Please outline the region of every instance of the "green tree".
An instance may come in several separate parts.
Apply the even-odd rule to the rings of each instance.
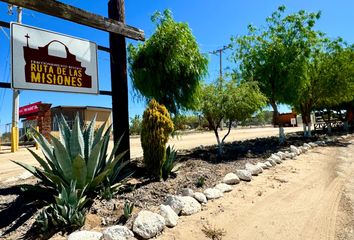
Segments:
[[[248,35],[232,38],[234,50],[234,60],[239,67],[243,78],[247,81],[257,81],[262,92],[267,98],[268,102],[272,107],[274,112],[273,117],[273,123],[278,124],[277,120],[279,115],[278,108],[278,103],[292,104],[297,98],[298,91],[302,84],[301,80],[305,70],[305,64],[310,52],[310,41],[315,33],[313,29],[316,21],[320,16],[320,12],[316,13],[308,13],[303,10],[296,13],[284,16],[285,6],[280,6],[271,16],[266,19],[266,25],[260,28],[250,25],[248,26]],[[280,126],[280,140],[283,141],[284,137],[281,123]]]
[[[130,125],[129,129],[130,131],[130,135],[140,135],[142,126],[142,120],[140,116],[141,115],[135,115],[130,121]]]
[[[175,114],[181,109],[196,109],[196,104],[195,99],[200,85],[200,81],[207,73],[208,61],[206,57],[200,53],[199,47],[193,34],[187,23],[175,22],[170,11],[166,9],[163,14],[158,12],[153,15],[152,20],[157,26],[155,33],[143,44],[136,47],[132,45],[128,45],[130,73],[134,88],[148,101],[154,97],[160,104],[164,104],[170,112]]]
[[[311,120],[310,116],[311,112],[314,108],[321,109],[325,108],[329,114],[330,109],[351,101],[354,97],[353,93],[354,81],[354,52],[352,47],[348,47],[341,39],[337,39],[331,42],[328,38],[323,38],[318,40],[311,53],[311,56],[308,60],[306,66],[306,73],[303,77],[302,85],[298,94],[298,98],[294,105],[301,112],[304,126],[304,136],[311,136]],[[327,130],[331,131],[330,126]]]
[[[222,155],[223,150],[222,150],[224,142],[231,130],[233,122],[242,121],[252,116],[253,113],[265,106],[266,102],[265,96],[260,92],[259,88],[255,82],[246,82],[238,84],[236,80],[233,80],[226,82],[220,78],[217,82],[203,86],[200,96],[200,110],[204,117],[209,122],[209,127],[213,130],[217,140],[219,157]],[[227,121],[228,127],[227,133],[220,139],[219,132],[220,124],[222,120]]]

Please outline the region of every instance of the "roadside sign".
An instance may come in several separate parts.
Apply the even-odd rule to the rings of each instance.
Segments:
[[[296,124],[296,118],[291,118],[291,123],[293,126],[293,128]]]
[[[11,23],[11,38],[12,60],[12,88],[17,89],[24,89],[65,92],[78,93],[99,94],[98,81],[97,56],[97,45],[93,42],[37,28],[16,23]]]
[[[19,114],[20,118],[22,116],[31,114],[39,112],[39,106],[40,106],[42,102],[38,102],[34,103],[20,107],[19,110]]]

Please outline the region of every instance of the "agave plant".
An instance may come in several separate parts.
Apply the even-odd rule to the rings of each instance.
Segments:
[[[27,170],[42,181],[42,184],[48,187],[56,189],[58,193],[62,190],[62,186],[67,189],[74,180],[77,189],[90,193],[97,193],[106,184],[113,187],[115,180],[121,177],[120,172],[126,166],[128,162],[121,159],[127,151],[114,156],[117,150],[121,139],[116,144],[110,154],[108,154],[108,147],[112,126],[109,126],[105,132],[105,123],[98,129],[96,133],[94,128],[96,123],[95,117],[85,129],[81,129],[80,120],[77,114],[72,129],[70,129],[67,122],[63,116],[60,116],[58,120],[59,128],[59,139],[51,135],[51,145],[46,138],[34,129],[33,137],[40,146],[45,159],[42,158],[32,150],[28,149],[41,166],[41,168],[14,161],[14,162]]]
[[[162,169],[162,177],[165,181],[171,174],[171,173],[177,162],[176,159],[177,155],[177,151],[175,150],[173,146],[168,146],[166,150],[166,159],[163,164]]]
[[[76,229],[84,225],[85,221],[85,216],[86,210],[84,207],[87,201],[86,196],[83,195],[83,190],[76,190],[76,184],[73,180],[68,188],[63,186],[61,191],[59,195],[55,198],[55,202],[40,212],[36,220],[36,224],[43,232],[47,231],[52,228],[67,228]]]

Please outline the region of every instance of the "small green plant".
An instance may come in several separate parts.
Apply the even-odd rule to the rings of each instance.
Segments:
[[[166,159],[163,164],[162,169],[162,177],[165,181],[171,174],[171,173],[177,162],[176,159],[177,155],[177,151],[172,148],[174,147],[168,146],[166,150]]]
[[[221,240],[222,238],[225,234],[225,230],[223,229],[218,228],[214,226],[207,225],[203,225],[202,231],[206,236],[207,237],[213,240]]]
[[[197,178],[196,184],[195,184],[197,188],[202,188],[204,186],[205,182],[205,177],[201,176]]]
[[[123,211],[124,218],[127,220],[132,216],[133,208],[134,210],[134,203],[129,201],[125,201]]]
[[[85,218],[86,210],[84,206],[87,202],[86,196],[83,195],[83,191],[76,189],[76,182],[71,182],[70,186],[66,188],[63,185],[61,192],[59,196],[55,197],[55,202],[42,211],[40,213],[36,220],[36,224],[39,229],[44,232],[54,228],[57,229],[65,229],[71,231],[79,228],[83,226],[85,222]]]

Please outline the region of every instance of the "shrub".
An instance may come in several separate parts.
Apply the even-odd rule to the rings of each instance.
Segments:
[[[167,110],[164,106],[159,104],[156,100],[152,99],[149,104],[147,108],[144,112],[142,125],[141,138],[141,142],[143,150],[145,168],[152,176],[157,178],[161,178],[161,171],[163,164],[165,160],[165,152],[166,144],[173,129],[173,123]]]
[[[173,169],[176,163],[177,152],[173,148],[173,147],[168,146],[166,150],[166,158],[163,164],[162,169],[162,178],[165,180],[170,176]]]

